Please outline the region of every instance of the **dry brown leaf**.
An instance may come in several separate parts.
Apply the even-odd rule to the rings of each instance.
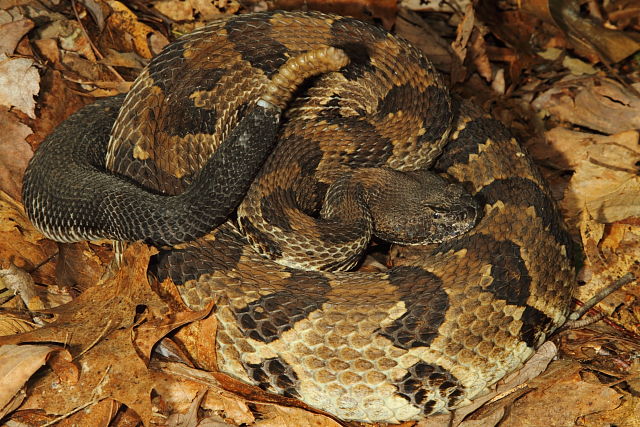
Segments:
[[[585,265],[580,274],[586,284],[577,288],[575,297],[581,301],[587,301],[598,292],[610,285],[616,280],[629,272],[634,273],[636,277],[640,277],[640,267],[637,262],[640,257],[640,226],[629,224],[612,224],[606,228],[586,215],[580,223],[585,256]],[[619,291],[610,295],[598,304],[603,311],[610,315],[626,302],[627,294],[623,291]],[[635,333],[639,333],[638,322],[634,318],[624,321],[620,324]],[[617,317],[623,313],[616,312]]]
[[[451,45],[454,54],[457,60],[453,64],[451,75],[451,79],[452,83],[464,81],[466,73],[466,71],[462,65],[467,57],[468,45],[474,27],[475,19],[474,9],[470,3],[465,10],[463,18],[456,30],[456,40]]]
[[[256,421],[253,425],[257,427],[278,427],[292,425],[300,427],[340,427],[340,424],[328,417],[310,412],[298,408],[273,405],[256,404],[257,408],[261,415],[261,419]]]
[[[487,82],[491,82],[493,79],[493,72],[492,67],[486,52],[486,47],[484,39],[480,32],[476,30],[473,34],[471,42],[472,60],[478,72]]]
[[[96,285],[84,292],[70,303],[50,310],[56,316],[54,321],[45,327],[21,335],[0,337],[0,343],[43,342],[55,342],[64,343],[75,354],[87,349],[94,343],[116,329],[129,327],[133,324],[137,306],[146,306],[155,317],[168,313],[168,307],[151,289],[148,283],[146,272],[149,258],[154,250],[140,243],[130,245],[124,255],[124,266],[110,279]]]
[[[400,5],[403,8],[423,12],[459,12],[465,9],[471,2],[470,0],[452,0],[448,1],[438,0],[401,0]]]
[[[556,119],[565,121],[607,134],[614,134],[640,128],[640,98],[622,85],[614,80],[597,76],[589,77],[578,77],[571,76],[555,84],[552,88],[538,96],[531,104],[536,110],[552,116]]]
[[[32,133],[31,129],[27,126],[21,123],[17,116],[11,112],[0,109],[0,190],[5,192],[14,198],[19,199],[21,196],[22,182],[22,177],[29,161],[33,154],[30,145],[26,142],[26,138]]]
[[[238,2],[233,0],[225,0],[216,2],[212,2],[207,0],[189,0],[190,6],[200,14],[202,20],[211,20],[225,13],[233,14],[239,10],[240,6]]]
[[[191,2],[182,0],[161,0],[153,4],[155,10],[167,17],[175,21],[190,21],[194,19]]]
[[[96,426],[109,426],[111,421],[121,406],[121,404],[111,399],[106,399],[91,405],[82,410],[72,414],[66,418],[55,424],[58,427]]]
[[[541,376],[529,383],[535,389],[515,402],[501,425],[505,426],[568,426],[575,425],[578,418],[586,415],[614,409],[620,405],[620,394],[608,386],[596,383],[584,381],[581,376],[581,368],[578,363],[570,361],[558,361],[551,364],[549,369]]]
[[[57,43],[55,39],[36,39],[34,43],[39,53],[53,66],[57,66],[60,62],[60,50]]]
[[[602,411],[597,413],[584,416],[581,420],[582,426],[587,427],[600,427],[605,426],[628,427],[640,427],[640,397],[622,390],[623,398],[620,406],[610,411]]]
[[[26,216],[21,205],[4,192],[0,191],[0,262],[3,268],[7,268],[9,260],[18,267],[31,273],[36,283],[53,284],[55,275],[54,264],[45,262],[52,258],[57,252],[57,246],[54,242],[47,240],[36,230]]]
[[[58,352],[64,353],[70,362],[71,358],[67,351],[60,348],[41,345],[5,345],[0,347],[0,385],[0,411],[10,402],[12,397],[24,386],[26,382],[40,367],[44,365],[51,353]]]
[[[568,38],[576,48],[584,52],[591,51],[607,62],[618,62],[637,52],[640,48],[640,42],[633,37],[621,31],[606,28],[590,17],[585,17],[580,12],[580,3],[575,0],[548,0],[548,10],[554,23],[567,34]]]
[[[118,52],[110,48],[107,55],[101,60],[99,62],[104,65],[129,68],[137,70],[141,70],[146,65],[145,63],[146,61],[134,52]]]
[[[88,242],[80,242],[76,243],[58,243],[59,252],[56,264],[56,284],[61,287],[72,288],[82,291],[95,285],[107,272],[113,259],[114,255],[113,251],[110,245],[104,246],[95,245]]]
[[[13,315],[4,313],[6,314],[0,314],[0,336],[5,335],[11,335],[29,331],[34,329],[35,327],[32,322],[21,318],[15,317]]]
[[[176,333],[174,338],[188,353],[192,360],[197,361],[197,365],[202,368],[210,370],[217,370],[217,358],[215,349],[216,347],[215,343],[217,324],[217,320],[215,316],[211,315],[200,321],[193,322],[180,330]]]
[[[421,16],[413,12],[401,8],[396,20],[395,31],[396,34],[408,40],[422,51],[434,64],[439,69],[445,71],[450,71],[452,61],[449,43],[433,29],[428,26],[423,20]]]
[[[11,55],[14,51],[18,43],[26,33],[30,31],[34,26],[33,20],[25,19],[19,19],[12,22],[6,23],[0,25],[0,34],[2,34],[2,38],[0,40],[0,53]]]
[[[79,0],[79,2],[86,7],[94,21],[97,25],[101,32],[105,28],[105,15],[109,13],[108,6],[101,0]]]
[[[135,331],[135,344],[139,352],[148,362],[151,357],[151,353],[154,347],[160,339],[175,329],[181,326],[201,319],[210,314],[212,307],[196,312],[192,311],[186,311],[175,313],[171,313],[160,318],[154,318],[137,327]]]
[[[42,409],[48,414],[65,414],[85,405],[107,398],[111,398],[132,408],[148,426],[153,418],[151,395],[158,373],[148,369],[146,364],[138,355],[132,341],[132,328],[114,330],[104,339],[98,342],[80,357],[81,372],[78,381],[73,384],[58,382],[55,375],[47,373],[36,382],[21,409]],[[52,387],[52,383],[57,383],[58,387]]]
[[[166,405],[171,408],[173,412],[185,413],[191,408],[195,396],[206,386],[207,392],[201,404],[202,409],[206,411],[224,415],[225,419],[239,425],[252,425],[255,419],[245,400],[224,390],[221,386],[217,378],[213,373],[189,367],[181,363],[169,362],[152,362],[152,368],[161,370],[165,375],[156,382],[155,387],[156,392],[161,396]]]
[[[603,223],[610,223],[633,217],[640,217],[640,179],[637,166],[640,162],[639,133],[634,130],[605,138],[594,138],[590,137],[575,148],[575,154],[570,154],[570,163],[575,170],[565,194],[565,198],[562,203],[567,212],[579,214],[583,208],[596,220]]]
[[[148,44],[148,36],[154,32],[153,29],[138,20],[137,16],[121,2],[113,0],[106,1],[113,11],[107,19],[107,26],[110,30],[111,35],[120,41],[121,45],[130,51],[132,47],[135,52],[144,58],[149,59],[153,57]]]
[[[573,131],[563,127],[557,127],[545,132],[545,144],[537,144],[527,147],[534,158],[540,163],[551,164],[556,168],[562,170],[574,170],[588,155],[589,148],[596,144],[621,143],[625,146],[631,146],[634,142],[638,140],[638,131],[627,131],[611,136],[600,135],[586,132]]]
[[[40,78],[37,70],[33,65],[33,60],[26,58],[9,58],[4,53],[0,53],[0,104],[9,107],[15,107],[32,118],[35,118],[35,103],[34,96],[38,94]]]
[[[299,0],[277,0],[273,2],[273,9],[294,10],[315,10],[328,13],[333,13],[345,16],[351,16],[358,19],[367,20],[377,19],[382,23],[383,27],[389,30],[393,27],[397,10],[397,4],[396,0]]]

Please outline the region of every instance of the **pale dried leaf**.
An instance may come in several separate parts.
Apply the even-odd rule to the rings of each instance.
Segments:
[[[26,382],[40,367],[44,365],[48,357],[51,352],[59,351],[61,349],[43,345],[4,345],[0,347],[0,385],[0,408],[8,404],[14,395],[23,387]]]
[[[20,318],[17,318],[10,315],[6,315],[2,314],[4,315],[0,315],[0,336],[5,335],[11,335],[29,331],[34,329],[33,323]]]
[[[471,34],[473,30],[475,19],[474,9],[470,3],[465,9],[464,17],[459,25],[458,25],[456,33],[456,39],[452,44],[453,51],[461,63],[465,60],[467,53],[467,46],[471,37]]]
[[[604,426],[627,427],[640,427],[640,398],[636,395],[623,391],[624,395],[620,406],[614,409],[587,415],[581,418],[581,425],[585,427],[600,427]]]
[[[415,11],[426,12],[458,12],[463,10],[472,2],[468,0],[401,0],[400,7]]]
[[[198,420],[198,413],[200,405],[205,395],[206,391],[205,389],[201,389],[193,399],[190,406],[186,413],[175,413],[168,417],[167,422],[167,427],[195,427],[199,425]]]
[[[557,127],[545,132],[545,144],[539,144],[528,147],[531,153],[536,159],[542,163],[550,163],[560,169],[569,170],[574,170],[588,155],[589,148],[596,144],[605,144],[609,143],[620,144],[627,146],[632,146],[638,139],[638,130],[628,131],[609,136],[571,130],[561,127]]]
[[[19,408],[26,396],[26,392],[24,389],[20,389],[11,399],[4,407],[0,407],[0,420],[4,418],[8,414]],[[11,424],[7,423],[6,425],[8,426]]]
[[[202,409],[224,414],[225,418],[239,425],[251,425],[255,420],[254,416],[242,397],[237,396],[225,391],[212,373],[189,367],[180,363],[160,363],[163,372],[169,375],[171,380],[156,383],[155,391],[178,412],[185,412],[189,407],[194,397],[205,385],[209,390],[201,403]]]
[[[640,128],[640,98],[621,84],[611,79],[595,76],[593,77],[568,78],[556,84],[552,88],[538,96],[531,105],[537,110],[553,116],[558,119],[607,134],[613,134]]]
[[[103,9],[104,2],[95,0],[79,0],[87,9],[91,15],[101,32],[104,28],[105,24],[105,13]]]
[[[193,10],[190,2],[182,0],[162,0],[154,3],[154,7],[158,12],[175,21],[189,21],[194,19]]]
[[[21,123],[15,114],[7,111],[0,110],[0,189],[14,198],[19,199],[21,194],[22,182],[22,177],[29,161],[33,154],[31,147],[26,141],[27,137],[32,134],[32,129]]]
[[[565,198],[563,204],[569,212],[579,213],[584,206],[594,219],[603,223],[609,223],[632,217],[640,217],[640,178],[638,174],[638,165],[640,161],[639,132],[632,131],[602,139],[597,143],[591,138],[575,150],[581,152],[581,159],[575,159],[575,172],[566,191]]]
[[[141,70],[146,64],[145,60],[134,52],[119,52],[113,49],[109,49],[107,55],[103,59],[99,61],[101,64],[106,65],[118,67],[123,67]],[[122,83],[120,82],[111,82],[114,83]]]
[[[23,270],[12,264],[8,269],[0,269],[0,280],[6,288],[11,290],[22,299],[25,305],[32,311],[40,310],[44,308],[44,304],[40,299],[35,289],[35,284],[31,276]]]
[[[34,27],[33,21],[26,19],[21,19],[6,23],[0,25],[0,34],[2,34],[2,38],[0,38],[0,53],[8,55],[13,53],[18,43],[24,36],[28,32]]]
[[[34,96],[38,94],[40,78],[38,71],[33,65],[33,60],[25,58],[10,58],[0,52],[0,105],[17,108],[26,114],[30,117],[35,119],[35,103]]]

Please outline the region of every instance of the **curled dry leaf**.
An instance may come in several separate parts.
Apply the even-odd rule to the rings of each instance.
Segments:
[[[401,8],[396,19],[395,32],[398,35],[408,40],[422,51],[434,64],[439,70],[448,71],[451,69],[451,50],[448,42],[433,29],[429,27],[417,13]]]
[[[12,397],[24,386],[26,382],[40,367],[44,365],[52,352],[62,352],[67,361],[71,361],[71,356],[67,351],[60,348],[43,345],[5,345],[0,347],[0,385],[0,410],[11,401]]]
[[[207,387],[207,392],[201,404],[202,409],[211,413],[224,414],[226,419],[239,425],[252,425],[255,419],[249,407],[241,397],[235,396],[221,388],[219,382],[211,372],[204,371],[189,367],[181,363],[169,362],[158,362],[153,364],[166,374],[163,381],[156,383],[156,390],[166,403],[178,412],[184,412],[189,409],[197,393],[201,391],[203,387]]]
[[[0,34],[2,34],[2,38],[0,40],[0,53],[8,55],[13,53],[18,43],[24,36],[28,32],[34,27],[33,21],[26,19],[21,19],[6,23],[0,25]]]
[[[570,77],[561,81],[552,88],[538,96],[532,103],[533,108],[553,116],[558,120],[565,121],[606,134],[613,134],[632,129],[640,129],[640,98],[622,85],[611,79],[594,76],[593,77],[581,78]]]
[[[133,49],[139,55],[149,60],[152,56],[148,43],[148,38],[149,34],[153,33],[153,29],[139,21],[136,15],[127,7],[123,3],[113,0],[109,0],[108,3],[112,10],[112,14],[107,19],[107,26],[110,30],[110,34],[115,38],[119,40],[119,44],[127,50]]]
[[[604,61],[614,63],[620,61],[640,50],[640,42],[630,35],[623,32],[606,28],[590,17],[584,17],[580,12],[580,2],[573,0],[548,0],[548,11],[552,21],[565,32],[574,47],[579,50],[589,53],[594,53]]]
[[[35,284],[31,276],[23,270],[12,264],[6,269],[0,269],[0,279],[6,288],[10,290],[15,294],[20,296],[26,307],[30,310],[35,311],[43,309],[44,305],[38,295],[35,289]]]
[[[9,107],[14,107],[26,114],[31,118],[35,119],[35,103],[34,96],[38,94],[40,78],[32,60],[27,58],[9,58],[4,53],[0,53],[0,104]]]

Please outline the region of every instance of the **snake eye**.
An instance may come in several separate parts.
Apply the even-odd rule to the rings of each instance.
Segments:
[[[432,217],[433,219],[437,219],[441,218],[441,213],[437,212],[433,212]]]

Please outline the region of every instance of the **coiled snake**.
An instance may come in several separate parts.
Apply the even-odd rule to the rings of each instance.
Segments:
[[[464,102],[452,100],[429,62],[411,45],[375,27],[353,19],[316,13],[270,12],[222,18],[174,42],[146,67],[125,99],[116,97],[87,106],[56,129],[35,155],[25,176],[23,199],[30,218],[48,236],[62,242],[107,237],[129,240],[142,240],[164,247],[151,269],[159,278],[172,277],[186,303],[194,309],[216,300],[218,365],[221,370],[270,391],[295,397],[346,420],[399,421],[447,411],[464,405],[521,365],[567,316],[574,278],[570,239],[540,174],[522,148],[499,123]],[[402,247],[392,269],[378,273],[340,271],[355,265],[373,234],[392,242],[436,244]],[[424,169],[445,172],[473,195],[473,199]],[[477,206],[482,218],[473,226]],[[424,188],[433,182],[441,193]],[[240,202],[236,217],[226,220]]]

